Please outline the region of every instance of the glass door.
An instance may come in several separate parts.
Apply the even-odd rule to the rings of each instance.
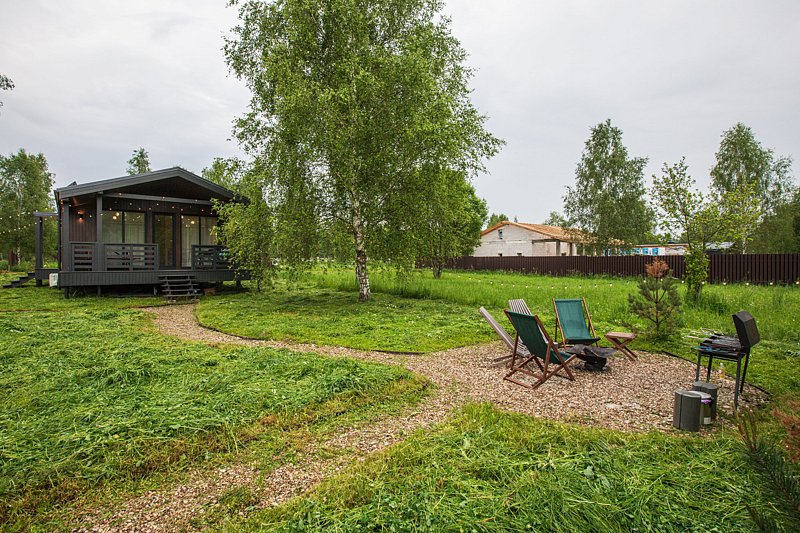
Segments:
[[[170,268],[175,268],[174,214],[154,214],[154,237],[153,241],[158,245],[159,265],[159,269]]]

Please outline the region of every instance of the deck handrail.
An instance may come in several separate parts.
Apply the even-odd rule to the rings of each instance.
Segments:
[[[191,250],[191,265],[193,270],[225,270],[230,269],[229,253],[225,247],[220,245],[192,245]]]
[[[150,270],[158,270],[158,245],[150,243],[100,243],[104,250],[102,256],[105,261],[105,266],[99,270],[117,271]]]

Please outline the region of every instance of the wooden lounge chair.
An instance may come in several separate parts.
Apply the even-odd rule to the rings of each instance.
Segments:
[[[574,381],[574,376],[567,365],[577,356],[561,352],[548,335],[538,316],[506,310],[505,314],[511,322],[516,332],[515,342],[512,351],[512,358],[510,370],[504,377],[504,379],[525,387],[535,389],[562,370],[567,374],[559,376]],[[533,384],[518,380],[513,377],[516,373],[523,373],[536,379]],[[524,344],[530,354],[526,357],[518,355],[517,347],[520,343]],[[540,368],[538,373],[526,368],[532,361]]]
[[[597,344],[600,339],[595,332],[584,297],[580,299],[553,299],[556,319],[556,326],[555,337],[560,347],[580,344],[585,345]],[[559,342],[559,333],[561,338]]]
[[[515,342],[508,333],[493,317],[484,307],[480,307],[479,312],[500,338],[508,347],[508,348],[513,350],[515,346]],[[529,353],[525,346],[518,346],[516,350],[517,355],[524,357],[529,356]],[[499,362],[512,358],[512,355],[507,355],[492,359],[493,364]]]
[[[508,300],[509,310],[513,311],[518,313],[532,315],[533,313],[531,312],[524,299],[512,299]]]

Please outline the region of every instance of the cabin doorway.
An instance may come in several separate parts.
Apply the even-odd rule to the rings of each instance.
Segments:
[[[158,263],[160,269],[175,269],[175,242],[174,238],[175,232],[175,214],[160,214],[156,213],[154,216],[154,235],[153,242],[158,245]]]

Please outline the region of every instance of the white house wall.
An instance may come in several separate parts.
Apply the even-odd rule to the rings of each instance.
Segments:
[[[575,247],[566,242],[560,242],[560,251],[557,242],[532,242],[539,240],[553,238],[551,237],[519,226],[507,225],[481,236],[481,243],[472,254],[477,257],[508,256],[555,256],[563,254],[570,255],[575,255]],[[499,230],[503,230],[503,239],[499,238]]]

